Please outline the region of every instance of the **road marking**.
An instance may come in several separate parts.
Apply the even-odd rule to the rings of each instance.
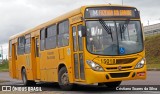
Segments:
[[[152,94],[150,93],[154,94],[152,93],[156,94],[160,94],[160,92],[148,91],[141,91],[144,92]]]

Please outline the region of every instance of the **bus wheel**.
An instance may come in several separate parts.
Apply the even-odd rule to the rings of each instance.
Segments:
[[[113,82],[107,82],[103,84],[110,88],[114,88],[120,85],[122,81],[117,81]]]
[[[26,70],[24,69],[22,69],[22,72],[21,72],[23,84],[26,86],[33,85],[37,84],[36,83],[35,81],[31,81],[27,79]]]
[[[70,84],[67,70],[65,67],[62,67],[59,72],[58,75],[58,79],[59,87],[60,85],[61,89],[66,90],[71,90],[73,86],[73,84]]]

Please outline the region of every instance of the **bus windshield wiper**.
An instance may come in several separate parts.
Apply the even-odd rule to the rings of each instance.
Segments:
[[[103,27],[107,33],[111,35],[112,40],[113,42],[113,35],[112,37],[111,27],[105,24],[106,23],[102,20],[99,20],[100,23]]]

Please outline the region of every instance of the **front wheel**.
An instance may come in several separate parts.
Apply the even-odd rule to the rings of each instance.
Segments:
[[[110,88],[114,88],[120,85],[122,81],[117,81],[113,82],[107,82],[103,84]]]
[[[73,88],[73,84],[70,84],[67,70],[65,67],[62,67],[59,72],[58,75],[58,79],[59,87],[60,85],[61,89],[66,90],[71,90]]]

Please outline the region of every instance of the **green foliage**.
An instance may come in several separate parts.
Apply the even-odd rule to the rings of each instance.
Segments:
[[[4,60],[2,65],[1,63],[0,66],[0,72],[4,71],[8,71],[9,67],[8,64],[8,60]]]
[[[159,42],[160,38],[160,35],[156,35],[154,36],[150,36],[146,37],[145,44],[146,56],[147,64],[148,68],[160,68],[160,40]]]
[[[148,65],[147,63],[147,69],[160,69],[160,64],[153,64],[149,63]]]

